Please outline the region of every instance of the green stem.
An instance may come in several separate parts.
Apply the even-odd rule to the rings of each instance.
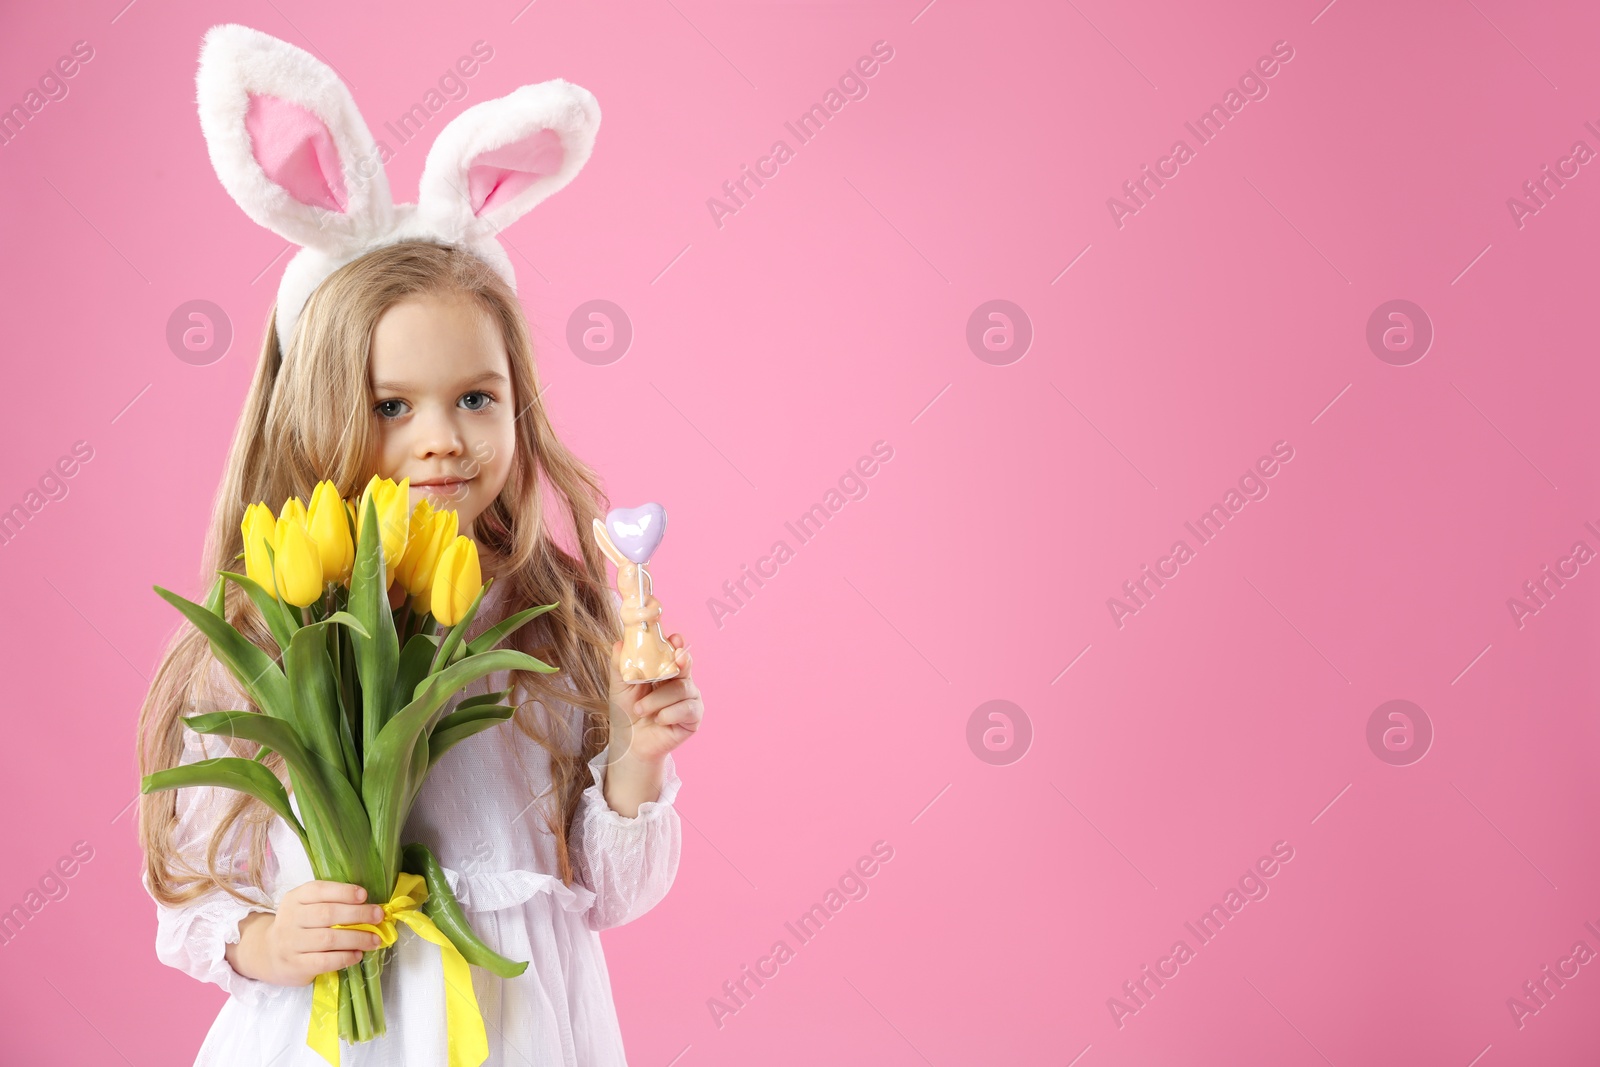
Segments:
[[[382,949],[364,954],[360,967],[366,975],[370,1014],[373,1021],[373,1036],[380,1037],[386,1033],[386,1028],[381,979],[382,970],[387,950]]]
[[[336,734],[345,763],[346,777],[359,792],[362,772],[362,762],[357,739],[358,732],[342,687],[343,674],[340,668],[341,652],[346,636],[344,627],[329,627],[323,638],[330,644],[330,656],[335,679],[339,680],[337,694],[340,704],[331,711],[338,718],[336,722]]]
[[[337,663],[339,670],[343,705],[350,728],[352,740],[356,751],[357,766],[364,766],[364,731],[361,721],[361,706],[358,699],[355,674],[356,670],[354,650],[347,632],[340,626],[338,637],[340,653]]]
[[[349,639],[345,627],[330,627],[328,635],[330,658],[338,689],[340,712],[350,732],[353,749],[355,775],[352,779],[352,784],[358,783],[361,760],[359,723],[352,704],[353,696],[350,685],[348,665],[354,656],[345,652]]]
[[[339,1036],[347,1041],[354,1042],[354,1022],[349,983],[341,979],[339,985],[339,999],[338,1018]]]
[[[350,996],[354,1026],[353,1043],[369,1040],[373,1035],[373,1021],[371,1017],[364,976],[360,965],[344,968],[341,972],[341,983],[349,985]]]

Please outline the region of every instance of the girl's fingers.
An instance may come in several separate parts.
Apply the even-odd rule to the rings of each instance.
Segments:
[[[654,721],[659,725],[697,726],[702,714],[697,701],[689,700],[683,700],[666,707],[656,714]]]
[[[337,924],[368,923],[376,924],[383,919],[383,910],[380,905],[368,904],[349,904],[325,902],[302,906],[294,911],[295,925],[305,929],[329,928]]]
[[[321,930],[306,930],[294,939],[294,949],[303,954],[333,953],[354,950],[373,950],[381,945],[381,940],[377,935],[365,930],[328,928]]]
[[[334,952],[306,954],[303,958],[304,962],[313,972],[313,982],[316,975],[339,970],[358,964],[361,960],[363,953],[358,952]],[[308,981],[308,985],[313,983]]]
[[[691,691],[688,680],[680,676],[663,683],[657,683],[657,688],[638,699],[634,709],[635,716],[645,716],[678,702],[690,699],[697,694]]]
[[[674,661],[678,668],[679,673],[667,683],[657,684],[669,684],[673,682],[684,681],[690,678],[693,664],[693,658],[687,647],[685,640],[681,634],[673,634],[668,639],[674,650]]]
[[[357,884],[325,880],[313,880],[304,883],[290,891],[298,902],[305,904],[327,902],[356,904],[362,902],[365,896],[363,888]]]

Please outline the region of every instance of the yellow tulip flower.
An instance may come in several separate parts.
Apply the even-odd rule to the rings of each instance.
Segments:
[[[325,580],[343,584],[348,581],[354,560],[354,547],[347,519],[346,506],[332,481],[324,480],[314,490],[306,521],[306,527],[317,545]]]
[[[306,528],[305,523],[293,514],[281,514],[277,521],[274,542],[274,559],[277,582],[282,591],[284,600],[297,607],[305,607],[315,602],[323,595],[324,585],[321,559],[317,545]]]
[[[435,511],[428,497],[424,496],[410,513],[408,538],[407,559],[411,558],[411,548],[426,529],[431,521]]]
[[[458,534],[458,514],[453,510],[435,510],[427,498],[423,498],[413,512],[411,530],[405,555],[397,571],[396,577],[404,586],[409,596],[418,596],[431,590],[434,575],[442,550],[453,542]]]
[[[445,549],[440,556],[435,570],[431,591],[431,613],[441,626],[453,626],[460,620],[480,592],[482,583],[479,559],[475,543],[465,535],[459,535]]]
[[[270,508],[265,503],[256,503],[247,507],[241,526],[244,544],[247,576],[263,587],[276,599],[267,545],[275,540],[276,520]]]
[[[278,513],[279,517],[288,516],[296,519],[302,523],[306,523],[307,513],[305,505],[298,497],[292,496],[285,501],[283,508]]]
[[[373,475],[356,506],[358,544],[368,497],[375,499],[380,538],[386,565],[386,587],[393,582],[398,565],[404,554],[410,527],[409,476],[397,484],[393,480]]]
[[[408,577],[414,570],[419,554],[425,550],[425,546],[421,543],[427,534],[433,512],[430,502],[425,496],[410,512],[408,522],[408,531],[405,551],[396,568],[394,576],[410,596]]]

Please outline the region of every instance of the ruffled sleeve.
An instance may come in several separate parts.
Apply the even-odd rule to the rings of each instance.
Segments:
[[[679,862],[682,837],[681,820],[673,805],[681,784],[671,754],[665,758],[665,776],[658,799],[640,804],[635,818],[624,817],[609,806],[603,793],[607,754],[603,749],[588,765],[592,781],[584,791],[575,823],[578,862],[585,882],[596,897],[588,913],[588,926],[596,930],[622,925],[645,914],[665,897],[675,878]]]
[[[239,892],[261,903],[246,905],[217,888],[176,909],[157,902],[156,956],[161,961],[201,981],[214,983],[242,1002],[257,1003],[278,996],[285,987],[241,976],[224,957],[225,946],[240,941],[239,922],[252,912],[275,912],[272,901],[255,889],[244,885],[249,854],[248,829],[238,822],[218,851],[217,870],[238,872]],[[206,856],[210,840],[227,807],[237,795],[235,791],[211,787],[188,787],[175,790],[177,819],[172,844],[183,862],[201,873],[207,869]],[[229,754],[225,740],[197,734],[185,728],[185,747],[179,765]],[[268,847],[263,883],[271,887],[276,874],[276,856]],[[148,874],[142,877],[148,893],[150,888]]]

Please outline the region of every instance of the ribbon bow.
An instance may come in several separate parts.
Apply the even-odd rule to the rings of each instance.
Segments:
[[[379,923],[334,924],[336,928],[366,930],[378,934],[384,948],[393,944],[398,936],[396,921],[405,923],[419,936],[441,947],[446,1004],[448,1067],[478,1067],[488,1056],[486,1032],[476,998],[467,961],[420,907],[428,898],[424,877],[400,871],[391,899],[383,905],[384,919]],[[338,1026],[339,971],[329,971],[315,977],[307,1044],[333,1067],[340,1065]]]

